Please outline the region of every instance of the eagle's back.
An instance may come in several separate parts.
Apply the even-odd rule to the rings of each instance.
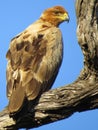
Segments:
[[[20,34],[11,40],[10,46],[6,56],[8,60],[7,69],[7,95],[9,99],[9,104],[8,108],[11,114],[12,113],[17,113],[24,105],[24,100],[32,101],[36,99],[38,97],[44,92],[50,89],[53,83],[54,82],[60,67],[62,60],[62,52],[63,54],[62,45],[62,36],[60,30],[56,27],[52,26],[48,23],[43,23],[43,22],[39,20],[33,24]]]

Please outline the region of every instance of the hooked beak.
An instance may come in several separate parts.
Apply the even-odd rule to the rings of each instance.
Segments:
[[[66,13],[64,13],[64,21],[67,21],[69,24],[70,19],[68,14]]]

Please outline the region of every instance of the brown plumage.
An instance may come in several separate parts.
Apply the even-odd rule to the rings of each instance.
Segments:
[[[25,105],[25,99],[28,103],[30,101],[32,102],[44,92],[50,89],[58,73],[62,60],[62,55],[63,51],[62,44],[62,36],[61,32],[58,27],[58,25],[64,21],[69,21],[68,14],[64,8],[60,6],[55,6],[44,11],[40,18],[34,23],[32,24],[21,33],[11,40],[10,46],[6,56],[8,60],[7,69],[7,96],[9,100],[9,102],[8,109],[10,114],[14,114],[17,113],[22,110]]]

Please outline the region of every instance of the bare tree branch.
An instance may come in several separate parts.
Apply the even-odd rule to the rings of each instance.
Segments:
[[[0,128],[1,130],[6,129],[15,129],[13,130],[20,128],[33,128],[53,122],[66,118],[67,118],[73,114],[73,113],[78,112],[95,109],[98,108],[98,0],[76,0],[76,4],[77,24],[77,33],[78,41],[83,53],[84,57],[84,67],[81,72],[80,75],[77,80],[73,83],[66,86],[51,90],[43,94],[40,99],[38,103],[32,111],[26,115],[16,122],[12,120],[13,119],[9,117],[8,112],[6,107],[0,114]]]

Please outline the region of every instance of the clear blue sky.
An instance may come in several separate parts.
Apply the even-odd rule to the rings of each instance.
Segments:
[[[0,66],[0,82],[0,91],[0,110],[1,110],[7,105],[8,101],[6,97],[6,66],[7,62],[5,56],[8,49],[11,38],[12,38],[20,32],[24,30],[27,26],[39,18],[40,15],[44,9],[57,5],[63,5],[69,13],[70,19],[69,25],[68,23],[63,23],[60,27],[62,31],[64,39],[64,59],[58,76],[53,86],[53,88],[60,87],[58,86],[63,86],[72,82],[77,78],[83,66],[83,56],[80,48],[77,41],[76,32],[76,26],[75,5],[75,0],[66,0],[68,1],[62,0],[12,0],[2,0],[0,3]],[[47,125],[34,129],[37,130],[51,130],[49,129],[58,130],[98,130],[98,110],[95,110],[91,111],[79,113],[76,113],[72,116],[70,118]]]

